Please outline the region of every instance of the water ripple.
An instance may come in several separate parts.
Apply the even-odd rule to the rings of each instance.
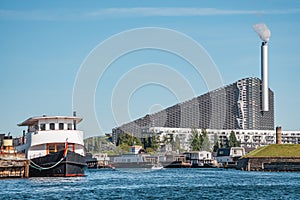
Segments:
[[[57,178],[40,178],[18,179],[9,179],[0,181],[1,191],[0,199],[101,199],[300,199],[300,173],[281,173],[259,172],[246,172],[233,170],[211,169],[165,169],[148,171],[142,170],[88,170],[85,177]]]

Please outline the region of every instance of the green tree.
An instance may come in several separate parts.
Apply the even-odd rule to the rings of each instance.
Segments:
[[[237,139],[234,131],[231,131],[229,138],[229,147],[240,147],[240,143]]]
[[[218,152],[216,151],[220,148],[219,141],[217,133],[215,133],[214,136],[214,141],[213,152]]]
[[[160,136],[154,133],[150,133],[152,134],[145,135],[147,136],[141,139],[143,139],[143,148],[147,151],[148,148],[152,150],[151,151],[155,152],[160,146]]]
[[[170,143],[167,135],[163,135],[163,141],[161,141],[165,144],[169,144]]]
[[[142,144],[139,138],[136,137],[131,134],[127,133],[125,133],[120,135],[119,134],[117,141],[117,146],[122,145],[120,144],[125,144],[129,146],[136,145],[142,145]]]
[[[155,152],[153,148],[149,147],[147,147],[146,150],[146,152],[151,154]]]
[[[116,152],[118,154],[130,153],[129,152],[130,148],[128,147],[130,146],[124,143],[123,143],[121,144],[118,146],[117,145]]]
[[[153,135],[152,136],[150,140],[151,141],[150,144],[150,148],[151,148],[155,151],[159,148],[159,144],[160,140],[159,142],[159,136]]]
[[[201,146],[202,142],[202,138],[201,136],[195,128],[193,128],[191,129],[192,137],[191,135],[191,140],[190,144],[192,151],[200,151]]]
[[[202,132],[201,138],[202,136],[201,150],[207,151],[211,151],[210,143],[209,138],[207,134],[206,129],[202,129],[201,134]]]
[[[180,151],[180,140],[178,135],[176,135],[174,141],[173,150],[178,151],[176,150]]]

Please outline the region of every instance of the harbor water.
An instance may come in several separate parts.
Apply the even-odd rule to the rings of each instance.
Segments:
[[[86,177],[54,178],[7,179],[0,181],[1,191],[0,199],[300,199],[300,173],[276,172],[249,172],[233,170],[215,169],[173,169],[147,170],[143,169],[117,170],[99,170],[86,170]]]

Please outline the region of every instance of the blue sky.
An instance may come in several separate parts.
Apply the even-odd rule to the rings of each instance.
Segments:
[[[72,111],[72,98],[75,80],[81,65],[95,47],[110,37],[121,32],[136,28],[151,27],[158,27],[170,29],[183,33],[198,42],[208,53],[215,63],[225,85],[246,77],[260,77],[260,40],[252,28],[253,24],[265,22],[272,32],[269,45],[269,86],[275,93],[275,115],[276,125],[281,125],[284,130],[299,130],[300,69],[300,1],[294,1],[234,1],[215,1],[211,2],[193,1],[90,1],[24,1],[8,1],[0,0],[0,7],[0,90],[1,94],[0,105],[1,118],[0,125],[0,133],[12,132],[13,135],[21,135],[22,129],[15,125],[31,116],[50,115],[70,115]],[[103,75],[97,86],[95,93],[95,110],[98,120],[104,132],[109,132],[117,125],[113,117],[111,105],[112,92],[118,81],[136,67],[148,63],[158,63],[171,67],[188,80],[196,95],[202,94],[208,91],[203,78],[195,73],[189,63],[167,52],[149,49],[130,53],[121,57],[113,63]],[[132,91],[131,99],[126,99],[124,105],[119,105],[128,107],[131,118],[135,119],[144,115],[172,105],[178,103],[178,98],[169,88],[154,84],[149,84]],[[87,136],[104,134],[96,130],[89,129],[88,122],[84,122],[81,127],[85,131]]]

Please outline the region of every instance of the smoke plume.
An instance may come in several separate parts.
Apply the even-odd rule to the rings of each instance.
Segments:
[[[253,25],[253,27],[255,31],[263,41],[268,42],[271,35],[271,33],[267,26],[263,23],[259,23],[261,24],[257,24]]]

